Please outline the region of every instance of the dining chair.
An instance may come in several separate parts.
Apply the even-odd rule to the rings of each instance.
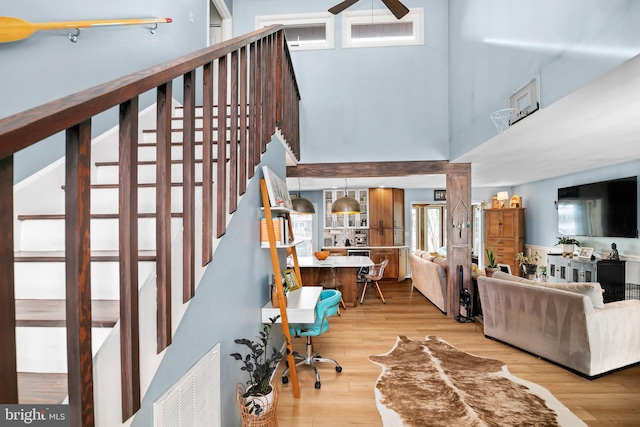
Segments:
[[[379,297],[382,301],[382,302],[386,304],[384,297],[380,288],[378,282],[383,276],[384,270],[388,263],[388,259],[386,259],[380,263],[374,265],[370,267],[368,273],[364,274],[364,279],[363,290],[361,295],[360,302],[362,304],[368,287],[375,286]]]
[[[310,324],[289,324],[290,333],[292,337],[307,337],[305,356],[303,356],[294,351],[293,355],[297,366],[304,364],[312,367],[316,377],[315,388],[319,389],[321,386],[319,374],[315,364],[322,362],[333,363],[337,372],[341,372],[342,368],[336,360],[321,357],[317,352],[313,352],[311,338],[325,334],[329,328],[328,318],[335,315],[338,311],[340,301],[342,297],[341,292],[337,290],[323,290],[320,295],[320,298],[316,306],[316,319],[314,323]],[[287,366],[282,375],[282,380],[283,384],[288,383],[288,379],[289,367],[287,362]]]

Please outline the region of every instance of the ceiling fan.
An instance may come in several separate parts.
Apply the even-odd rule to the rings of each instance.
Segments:
[[[400,19],[408,13],[409,9],[405,6],[398,0],[381,0],[393,14],[397,19]],[[359,0],[345,0],[340,3],[327,10],[331,13],[335,15],[343,11],[357,2]]]

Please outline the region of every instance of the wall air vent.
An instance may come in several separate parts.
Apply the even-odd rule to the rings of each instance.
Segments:
[[[218,343],[206,354],[177,382],[158,399],[153,405],[154,415],[154,427],[191,427],[195,426],[210,427],[221,427],[220,398],[220,344]]]

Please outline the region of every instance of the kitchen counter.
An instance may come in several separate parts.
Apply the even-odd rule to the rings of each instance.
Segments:
[[[374,263],[369,257],[363,256],[330,256],[325,260],[319,260],[314,257],[298,257],[298,261],[301,272],[303,285],[324,285],[328,288],[335,287],[342,292],[344,305],[350,307],[355,307],[357,302],[357,275],[360,268],[372,266]]]
[[[368,255],[376,264],[381,262],[386,259],[389,262],[383,274],[383,279],[396,280],[402,280],[408,276],[408,245],[390,246],[343,246],[323,246],[323,250],[328,251],[333,254],[348,256],[351,251],[357,252],[362,251],[357,255]]]
[[[395,246],[356,246],[352,245],[350,246],[323,246],[321,250],[339,249],[345,249],[347,250],[354,249],[358,250],[363,249],[375,249],[398,248],[396,249],[404,248],[408,248],[408,246],[407,245]]]

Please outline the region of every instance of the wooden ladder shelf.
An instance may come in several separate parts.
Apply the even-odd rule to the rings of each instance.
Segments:
[[[296,368],[296,362],[293,355],[293,348],[289,325],[284,292],[282,284],[283,280],[278,253],[279,249],[286,249],[288,254],[292,254],[294,265],[294,269],[298,283],[302,286],[301,274],[297,254],[296,248],[294,244],[286,244],[278,245],[276,242],[275,231],[273,225],[273,213],[269,201],[269,197],[265,180],[261,178],[260,185],[266,226],[269,242],[269,246],[274,274],[283,332],[287,345],[288,352],[287,359],[289,370],[290,378],[293,388],[293,394],[295,398],[300,398],[300,392]],[[290,216],[290,210],[285,208],[277,208],[278,214],[284,216],[287,220],[289,235],[293,237],[293,231]]]

